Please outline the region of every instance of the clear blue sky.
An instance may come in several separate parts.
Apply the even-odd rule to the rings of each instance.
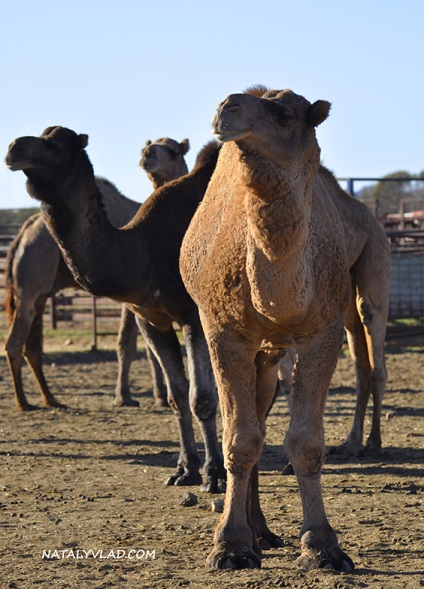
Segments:
[[[325,99],[333,103],[330,118],[317,130],[324,163],[338,176],[379,176],[402,169],[416,174],[424,169],[424,2],[420,0],[296,0],[249,1],[245,0],[182,1],[100,0],[25,0],[1,2],[0,41],[1,82],[0,103],[0,140],[2,163],[10,142],[21,135],[38,135],[48,126],[58,124],[89,135],[88,152],[96,173],[114,182],[123,194],[141,202],[151,193],[150,182],[138,166],[140,151],[146,140],[168,135],[178,141],[188,136],[192,146],[187,158],[191,169],[197,152],[211,138],[211,122],[217,105],[230,93],[239,92],[258,82],[277,89],[290,88],[310,100]],[[26,193],[24,175],[20,172],[11,173],[3,162],[0,168],[0,208],[36,206]]]

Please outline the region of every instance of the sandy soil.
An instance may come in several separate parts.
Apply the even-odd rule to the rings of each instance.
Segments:
[[[355,562],[356,571],[346,574],[325,571],[299,572],[294,561],[299,554],[298,534],[301,523],[301,509],[295,477],[282,475],[282,440],[289,420],[284,399],[278,399],[269,419],[267,443],[261,463],[261,499],[270,529],[284,538],[285,548],[264,552],[261,571],[209,571],[204,567],[219,514],[211,510],[212,497],[195,488],[165,487],[164,481],[174,468],[178,449],[176,427],[170,410],[155,408],[151,394],[151,383],[145,358],[141,352],[132,368],[133,395],[142,403],[140,408],[113,409],[112,402],[117,368],[114,351],[73,352],[70,345],[65,351],[46,355],[46,375],[59,399],[70,407],[67,411],[45,409],[28,413],[16,412],[6,361],[0,357],[0,525],[1,551],[0,587],[9,589],[56,588],[100,589],[109,587],[174,589],[178,587],[226,589],[239,586],[253,589],[278,587],[347,589],[366,587],[381,589],[416,589],[424,585],[424,511],[423,507],[424,411],[424,348],[388,353],[389,384],[384,403],[383,438],[385,451],[380,460],[327,458],[322,481],[327,512],[341,544]],[[354,408],[354,378],[351,358],[341,358],[329,394],[326,412],[326,434],[329,447],[341,442],[350,427]],[[24,370],[29,402],[42,405],[29,371]],[[180,499],[187,490],[197,495],[198,503],[191,507],[181,506]]]

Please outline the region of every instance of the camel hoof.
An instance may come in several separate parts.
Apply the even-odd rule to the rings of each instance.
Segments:
[[[328,449],[328,455],[336,455],[349,456],[354,455],[354,456],[359,454],[361,448],[361,444],[352,442],[345,441],[341,444],[337,446]]]
[[[279,537],[271,532],[269,532],[265,535],[260,537],[258,541],[259,542],[259,546],[261,550],[269,550],[275,548],[280,548],[284,547],[284,541]]]
[[[194,486],[202,484],[202,477],[198,471],[194,472],[179,470],[174,474],[170,476],[165,482],[165,486]]]
[[[204,475],[204,480],[200,488],[203,492],[219,494],[217,493],[225,493],[226,489],[226,472],[223,467],[219,467],[214,466],[203,470],[206,471],[206,475]]]
[[[57,401],[51,401],[46,403],[46,407],[51,408],[61,409],[66,410],[68,409],[68,406]]]
[[[380,444],[376,444],[368,442],[367,443],[364,448],[359,451],[358,454],[359,457],[380,457],[382,454],[382,447],[380,442]]]
[[[351,572],[355,567],[354,563],[346,553],[341,549],[337,543],[320,542],[311,532],[306,532],[303,536],[301,541],[302,549],[302,554],[297,560],[298,566],[304,571],[310,571],[320,568],[345,572]]]
[[[136,400],[131,398],[116,398],[114,401],[113,406],[118,407],[139,407],[140,405],[139,401]]]
[[[27,403],[23,403],[18,405],[18,410],[21,411],[25,412],[28,411],[33,411],[41,409],[37,406]]]
[[[340,554],[331,558],[326,558],[322,555],[317,554],[313,556],[310,553],[306,555],[301,555],[297,560],[297,564],[301,570],[306,572],[320,568],[328,570],[332,570],[344,572],[349,572],[353,571],[355,567],[353,561],[344,553],[340,549]]]
[[[206,564],[208,567],[220,569],[229,569],[233,570],[261,568],[261,559],[254,551],[246,551],[238,553],[231,553],[219,551],[218,552],[214,550],[207,559]]]
[[[226,480],[221,478],[216,478],[208,477],[207,481],[202,483],[200,489],[203,492],[215,494],[221,494],[226,492]]]

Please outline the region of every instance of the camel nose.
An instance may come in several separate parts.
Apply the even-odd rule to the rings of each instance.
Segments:
[[[12,152],[16,153],[19,149],[19,140],[15,140],[10,143],[5,159],[6,164],[8,165],[11,163],[12,159]]]

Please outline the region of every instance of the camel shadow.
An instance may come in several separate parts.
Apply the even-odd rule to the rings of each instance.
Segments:
[[[334,447],[327,447],[327,454],[322,473],[341,474],[360,474],[368,476],[379,475],[394,475],[402,477],[422,477],[424,473],[424,449],[407,447],[393,447],[389,446],[384,448],[382,455],[375,457],[369,457],[347,456],[329,453]],[[287,462],[284,455],[282,446],[266,444],[260,460],[260,471],[280,471],[286,466]],[[411,466],[405,468],[405,463]]]
[[[54,364],[57,366],[62,366],[78,364],[88,364],[86,365],[98,364],[102,362],[116,362],[117,358],[117,354],[115,350],[108,349],[106,350],[86,350],[47,352],[44,354],[45,358],[44,363],[45,365]],[[138,350],[134,359],[147,359],[145,350]]]

